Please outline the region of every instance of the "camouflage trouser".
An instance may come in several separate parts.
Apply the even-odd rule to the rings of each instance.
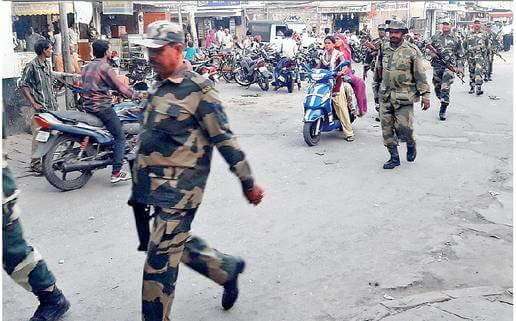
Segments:
[[[468,64],[470,80],[470,84],[471,86],[478,85],[482,85],[483,83],[483,77],[485,65],[483,57],[477,56],[478,57],[468,58]]]
[[[454,73],[444,67],[434,67],[433,70],[433,79],[432,79],[436,95],[439,100],[443,103],[449,104],[450,98],[450,88],[453,82],[454,78]]]
[[[17,192],[5,194],[8,185],[14,186],[14,179],[9,169],[4,161],[3,168],[3,188],[4,192],[3,203],[3,223],[2,227],[3,249],[3,267],[13,280],[27,290],[36,293],[43,290],[47,290],[55,285],[55,278],[48,269],[46,264],[37,250],[30,245],[24,238],[21,223],[19,219],[19,209],[16,203],[17,199]]]
[[[488,53],[487,58],[487,63],[486,61],[487,66],[486,71],[486,75],[490,77],[492,76],[493,67],[494,53]]]
[[[398,145],[398,138],[403,141],[405,141],[409,146],[415,144],[415,140],[413,128],[414,111],[413,104],[407,105],[401,105],[389,101],[385,102],[381,102],[380,109],[380,116],[382,132],[384,144],[387,147],[393,147]]]
[[[221,285],[234,278],[238,262],[236,258],[222,253],[208,246],[206,242],[199,238],[190,235],[190,227],[195,215],[196,209],[184,210],[166,209],[156,208],[156,212],[145,264],[143,276],[142,303],[143,321],[168,321],[174,296],[175,286],[178,274],[178,266],[180,261],[194,270]]]
[[[376,81],[373,81],[372,85],[372,89],[374,97],[374,99],[375,103],[379,103],[379,99],[380,95],[379,94],[380,82]]]

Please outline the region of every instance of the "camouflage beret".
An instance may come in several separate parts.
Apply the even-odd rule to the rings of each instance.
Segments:
[[[405,23],[401,21],[395,20],[391,20],[387,28],[387,30],[408,30],[408,29]]]
[[[148,25],[147,32],[142,40],[138,40],[133,43],[151,48],[158,48],[162,47],[167,44],[172,43],[184,43],[185,39],[184,33],[180,25],[169,21],[162,20],[160,21],[156,21]]]

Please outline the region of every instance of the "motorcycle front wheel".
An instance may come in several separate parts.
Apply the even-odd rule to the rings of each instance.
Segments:
[[[264,78],[263,76],[259,76],[258,79],[258,84],[260,88],[264,91],[268,91],[269,89],[269,83],[268,79]]]
[[[53,186],[62,191],[68,191],[81,188],[88,182],[92,175],[91,171],[68,172],[68,173],[64,172],[62,167],[65,161],[76,160],[80,150],[80,142],[75,138],[64,136],[60,136],[54,143],[54,144],[43,158],[43,173],[48,182]],[[94,152],[91,147],[86,149],[86,156],[91,156]]]
[[[321,135],[320,128],[318,131],[317,127],[319,122],[320,124],[320,118],[318,121],[310,122],[305,122],[303,126],[303,135],[304,139],[308,146],[313,146],[317,145],[320,139]]]

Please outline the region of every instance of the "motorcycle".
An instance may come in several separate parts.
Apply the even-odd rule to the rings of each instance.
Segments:
[[[260,56],[254,59],[248,57],[244,58],[239,62],[238,67],[234,70],[235,76],[235,81],[240,85],[249,87],[252,83],[257,83],[263,91],[269,91],[269,81],[272,77],[271,73],[267,67],[266,60],[266,54],[263,50],[260,54]]]
[[[338,72],[345,64],[340,64],[335,71],[331,71],[323,69],[312,69],[308,76],[311,81],[304,100],[304,114],[303,137],[308,146],[314,146],[318,144],[321,136],[321,132],[330,132],[336,130],[341,130],[342,126],[340,121],[335,115],[333,106],[332,93],[335,82],[335,78]],[[354,122],[354,116],[350,111],[351,122]]]
[[[154,78],[154,74],[153,70],[148,62],[145,58],[133,57],[131,60],[127,76],[129,79],[129,83],[132,85],[139,82],[149,81]]]
[[[92,175],[94,170],[105,168],[113,163],[113,152],[112,147],[114,140],[111,134],[104,128],[101,120],[91,114],[79,111],[69,111],[63,112],[45,111],[34,116],[34,120],[40,128],[36,136],[37,146],[35,157],[42,158],[43,174],[50,184],[60,190],[67,191],[81,188],[88,182]],[[113,107],[122,123],[122,129],[126,138],[125,159],[129,160],[136,145],[142,116],[141,109],[135,102],[130,101],[117,104]]]
[[[286,87],[289,93],[293,93],[294,85],[296,83],[299,91],[301,88],[301,84],[300,73],[299,68],[298,59],[297,57],[293,59],[285,58],[281,58],[276,65],[275,71],[274,72],[275,76],[275,80],[272,84],[274,85],[274,90],[278,90],[279,88]]]

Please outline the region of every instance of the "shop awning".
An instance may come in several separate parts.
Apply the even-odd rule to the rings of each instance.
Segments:
[[[12,15],[21,16],[42,15],[55,14],[59,14],[59,3],[57,2],[12,2]],[[73,5],[70,1],[65,3],[66,12],[69,13],[73,12]]]
[[[513,15],[513,13],[511,12],[492,12],[488,14],[493,18],[511,18]]]

